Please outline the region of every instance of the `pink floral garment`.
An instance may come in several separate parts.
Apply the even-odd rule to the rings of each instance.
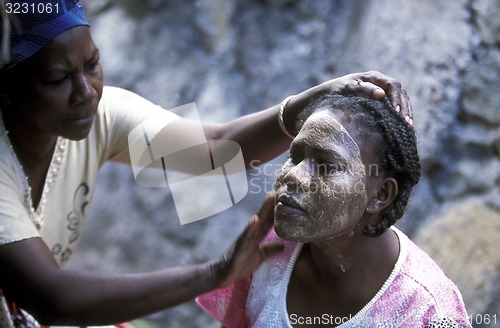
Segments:
[[[289,327],[301,321],[317,319],[316,323],[321,323],[329,326],[348,327],[400,327],[404,328],[427,327],[471,327],[460,292],[453,282],[449,280],[433,260],[417,246],[403,233],[393,227],[400,241],[400,253],[396,264],[390,276],[376,295],[356,314],[347,318],[333,318],[326,314],[320,317],[302,318],[288,313],[286,307],[286,292],[293,267],[302,247],[301,243],[285,241],[285,250],[279,255],[268,260],[255,272],[252,278],[240,281],[228,287],[205,294],[196,299],[201,308],[228,328],[250,327],[254,328]],[[266,242],[279,239],[273,231],[266,238]]]

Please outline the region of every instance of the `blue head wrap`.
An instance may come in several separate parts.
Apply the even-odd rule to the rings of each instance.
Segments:
[[[19,29],[13,28],[10,34],[10,59],[8,63],[0,69],[5,70],[9,69],[22,62],[36,53],[61,33],[71,28],[84,25],[89,26],[89,23],[85,17],[84,11],[82,5],[79,0],[23,0],[22,3],[26,3],[25,7],[27,12],[23,14],[23,7],[19,7],[19,13],[13,13],[16,19],[20,24]],[[16,9],[13,5],[10,9]],[[12,5],[17,2],[16,0]]]

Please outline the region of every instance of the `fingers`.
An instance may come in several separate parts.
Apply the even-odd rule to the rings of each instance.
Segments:
[[[275,201],[275,194],[273,193],[269,193],[267,194],[266,194],[265,198],[261,207],[257,213],[258,216],[261,217],[268,214],[269,212],[273,210]]]
[[[411,104],[409,100],[409,96],[408,99],[408,119],[409,117],[408,123],[413,126],[413,112]]]
[[[370,82],[364,81],[360,79],[358,79],[353,81],[350,86],[348,84],[347,89],[351,91],[350,92],[359,94],[363,94],[364,96],[371,97],[375,99],[381,99],[385,96],[385,92],[383,89],[376,85]]]
[[[257,214],[253,216],[249,224],[243,233],[239,237],[240,240],[245,240],[249,243],[254,243],[259,244],[264,238],[272,227],[274,223],[274,214],[275,196],[272,192],[266,195],[266,196]]]
[[[262,206],[258,213],[254,218],[252,222],[254,224],[259,225],[257,239],[261,242],[268,233],[272,227],[274,223],[274,217],[275,195],[274,193],[270,193],[266,195],[266,196]],[[268,244],[259,246],[260,257],[260,262],[264,261],[264,260],[277,254],[283,250],[284,246],[282,243],[272,243]]]
[[[333,93],[344,93],[359,94],[376,99],[382,99],[386,95],[393,106],[399,113],[403,112],[411,117],[408,104],[407,96],[399,81],[386,75],[376,71],[370,71],[362,73],[357,73],[349,74],[339,78],[331,80],[321,85],[328,89]]]
[[[260,262],[261,262],[270,257],[275,255],[283,250],[283,245],[275,243],[261,245],[262,240],[265,238],[274,223],[274,217],[275,195],[274,193],[267,194],[259,211],[252,219],[249,225],[247,235],[248,238],[253,247],[258,247],[261,259]]]
[[[345,90],[350,93],[364,94],[364,96],[371,97],[375,99],[382,99],[386,94],[393,104],[394,108],[400,102],[399,97],[401,85],[398,81],[376,71],[369,71],[369,72],[349,74],[343,77],[345,85]]]
[[[232,246],[225,254],[223,258],[213,265],[215,278],[219,287],[223,287],[237,280],[245,277],[252,273],[266,259],[282,251],[285,246],[280,243],[273,243],[262,245],[262,241],[266,236],[273,224],[274,218],[274,208],[275,198],[274,194],[268,194],[257,214],[252,217],[252,219],[244,231]]]
[[[411,125],[413,125],[413,113],[411,105],[409,96],[407,94],[406,90],[402,88],[401,91],[401,116]]]
[[[374,98],[375,99],[381,99],[385,94],[397,112],[411,125],[413,125],[413,113],[409,97],[406,91],[398,80],[395,79],[376,71],[368,71],[370,72],[352,74],[351,77],[357,80],[361,92]]]
[[[261,262],[261,263],[265,260],[281,252],[284,248],[284,244],[282,243],[272,243],[264,245],[260,248]]]
[[[361,79],[366,82],[369,82],[383,89],[389,100],[396,110],[399,112],[401,108],[401,94],[402,88],[401,83],[397,80],[379,72],[375,71],[370,71],[362,74]]]
[[[253,220],[257,220],[258,225],[259,227],[258,231],[259,237],[263,238],[267,233],[274,223],[274,215],[275,197],[274,193],[268,193],[265,198],[263,203],[260,209],[254,217]]]

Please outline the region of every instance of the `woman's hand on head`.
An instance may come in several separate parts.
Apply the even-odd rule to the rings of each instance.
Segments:
[[[292,135],[296,135],[300,129],[304,118],[303,116],[299,122],[300,112],[314,99],[322,96],[326,94],[358,94],[367,96],[376,99],[380,99],[387,96],[389,100],[395,109],[409,124],[413,124],[413,114],[409,98],[406,91],[398,80],[395,79],[376,71],[368,71],[368,72],[348,74],[325,82],[304,91],[296,95],[287,103],[283,115],[284,124]]]
[[[275,199],[274,194],[268,194],[265,199],[258,213],[252,217],[251,221],[243,232],[224,255],[212,265],[213,274],[218,288],[225,287],[236,281],[247,277],[258,268],[263,261],[268,258],[275,255],[283,250],[283,245],[274,243],[272,244],[262,245],[261,243],[273,225],[274,219],[274,209]]]
[[[386,95],[396,111],[411,124],[413,123],[413,114],[409,98],[406,91],[402,86],[400,81],[376,71],[367,71],[369,72],[357,73],[353,73],[326,82],[322,84],[333,93],[344,93],[361,94],[372,97],[375,99],[381,99]]]

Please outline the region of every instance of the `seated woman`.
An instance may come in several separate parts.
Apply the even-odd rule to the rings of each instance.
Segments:
[[[402,217],[413,187],[420,179],[420,167],[414,128],[395,111],[387,100],[375,100],[357,96],[334,95],[325,97],[305,108],[302,128],[290,146],[290,158],[284,165],[276,181],[275,232],[268,235],[267,240],[284,239],[285,251],[278,256],[266,260],[250,279],[238,282],[229,287],[202,296],[196,300],[204,310],[228,327],[310,327],[314,326],[371,327],[470,327],[460,291],[445,275],[435,262],[393,225]]]

